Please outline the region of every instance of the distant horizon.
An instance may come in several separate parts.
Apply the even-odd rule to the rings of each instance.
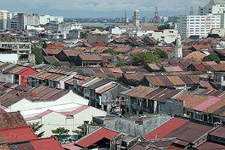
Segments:
[[[133,0],[132,2],[129,0],[113,0],[115,1],[107,0],[66,0],[62,1],[56,0],[48,0],[44,1],[36,0],[7,0],[7,2],[4,0],[0,0],[1,5],[0,9],[5,10],[12,12],[25,12],[29,14],[36,13],[40,15],[44,15],[46,14],[58,16],[62,16],[66,18],[109,18],[124,17],[125,10],[127,10],[127,15],[130,19],[133,15],[133,11],[137,9],[140,10],[140,16],[142,17],[147,16],[151,17],[155,15],[154,14],[155,7],[158,7],[160,16],[177,16],[183,14],[189,14],[190,10],[190,7],[194,7],[195,14],[199,13],[198,12],[198,6],[207,4],[211,0],[191,0],[187,1],[179,0],[170,0],[168,3],[168,0]]]

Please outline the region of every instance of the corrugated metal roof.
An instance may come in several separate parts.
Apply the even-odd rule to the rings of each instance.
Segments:
[[[149,133],[145,135],[144,134],[144,138],[148,140],[159,139],[163,138],[170,133],[174,131],[178,128],[182,126],[187,123],[187,121],[182,119],[173,118],[171,119],[165,123]]]
[[[101,127],[103,128],[101,128],[94,132],[84,137],[76,142],[75,145],[76,145],[83,148],[87,148],[96,143],[105,138],[106,139],[107,139],[111,141],[118,135],[119,135],[119,132],[116,132],[106,128]]]

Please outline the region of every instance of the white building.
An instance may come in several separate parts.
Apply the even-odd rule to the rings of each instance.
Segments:
[[[40,18],[38,14],[30,14],[32,15],[28,15],[27,18],[27,24],[32,26],[36,26],[40,25]]]
[[[27,111],[21,111],[21,113],[25,120],[29,123],[35,122],[39,122],[44,125],[43,126],[40,130],[39,132],[45,131],[44,136],[44,137],[48,137],[54,134],[51,131],[60,127],[63,127],[69,130],[70,130],[69,134],[71,135],[75,134],[72,131],[77,130],[78,130],[77,127],[82,125],[87,121],[90,123],[92,121],[92,117],[99,116],[106,116],[106,112],[90,106],[77,104],[66,104],[64,105],[56,105],[51,107],[47,107],[29,110]]]
[[[44,16],[40,16],[40,24],[46,24],[51,22],[49,21],[55,21],[59,23],[63,23],[64,21],[64,17],[60,16],[54,16],[46,15],[42,15]]]
[[[183,56],[182,46],[181,37],[179,34],[176,40],[175,54],[175,58],[182,58]]]
[[[200,6],[199,9],[199,15],[215,14],[223,14],[225,11],[225,1],[223,0],[210,0],[209,4],[207,4],[204,6]]]
[[[19,111],[23,111],[27,110],[36,109],[47,107],[50,107],[58,105],[69,104],[73,103],[83,105],[88,105],[89,102],[90,101],[76,94],[71,91],[70,92],[66,94],[58,99],[54,101],[45,100],[39,101],[33,101],[25,98],[12,105],[5,109],[8,112]]]
[[[19,58],[18,54],[0,54],[0,61],[3,62],[7,62],[17,64],[19,60]]]
[[[83,28],[84,27],[80,24],[72,23],[74,24],[68,23],[62,23],[58,25],[58,31],[64,35],[64,39],[66,39],[68,34],[69,34],[71,30],[82,30]]]
[[[178,31],[175,29],[166,29],[162,31],[153,32],[155,33],[150,34],[150,37],[152,37],[156,40],[160,42],[162,41],[167,43],[171,43],[175,41],[177,39]]]
[[[178,30],[181,36],[182,37],[199,36],[200,38],[205,37],[207,37],[211,30],[212,29],[219,29],[220,27],[221,16],[220,15],[216,15],[211,14],[207,15],[188,15],[180,16],[178,26]]]
[[[37,26],[33,25],[27,25],[27,30],[35,30],[39,32],[46,30],[45,29],[45,28],[38,25]]]
[[[0,10],[0,29],[7,29],[8,27],[8,22],[10,18],[10,14],[9,11],[5,10]]]
[[[134,25],[137,27],[141,26],[140,25],[140,14],[139,10],[135,10],[134,13]]]

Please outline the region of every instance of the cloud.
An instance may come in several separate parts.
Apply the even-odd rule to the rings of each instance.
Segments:
[[[175,14],[179,12],[180,12],[180,14],[184,12],[188,12],[191,6],[194,6],[196,10],[199,5],[205,4],[209,2],[209,0],[187,0],[189,1],[181,0],[6,0],[0,0],[1,5],[0,8],[2,9],[6,9],[11,11],[24,12],[30,12],[34,10],[38,12],[38,11],[43,12],[43,8],[45,8],[46,12],[50,11],[54,13],[61,12],[82,12],[86,15],[86,12],[91,12],[95,13],[104,12],[116,12],[120,11],[120,12],[125,10],[130,11],[137,9],[144,12],[153,12],[156,6],[158,7],[160,12],[164,13]]]

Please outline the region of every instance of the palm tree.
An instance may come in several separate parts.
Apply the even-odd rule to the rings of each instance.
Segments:
[[[43,126],[44,125],[39,122],[32,122],[34,123],[30,123],[30,125],[35,133],[36,133],[37,137],[42,137],[43,136],[45,131],[43,131],[37,134],[37,133]]]

